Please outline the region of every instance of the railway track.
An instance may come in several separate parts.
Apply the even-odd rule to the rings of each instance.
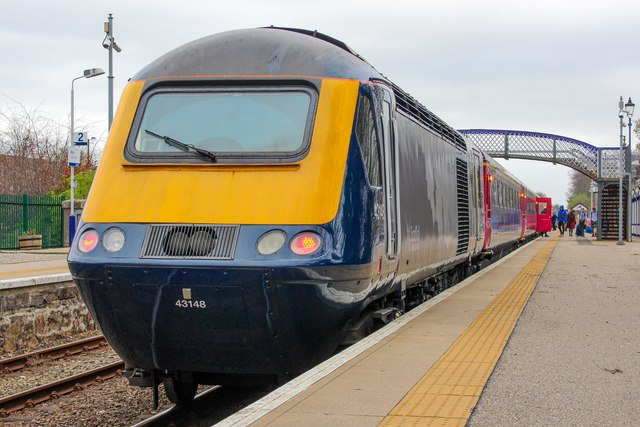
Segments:
[[[234,387],[229,386],[213,386],[197,394],[192,403],[186,406],[175,405],[133,425],[135,427],[175,426],[190,425],[214,425],[263,397],[273,390],[273,387],[259,388]]]
[[[80,390],[93,383],[104,381],[113,377],[120,371],[124,369],[124,362],[118,361],[103,366],[21,392],[0,398],[0,418],[6,418],[12,413],[25,408],[34,406],[45,401],[58,398],[63,395]],[[37,358],[45,358],[49,360],[53,360],[100,348],[107,345],[105,338],[100,336],[81,340],[70,343],[17,356],[0,360],[0,370],[11,373],[18,371],[28,366],[30,360]]]
[[[0,418],[5,418],[11,413],[49,400],[58,398],[63,395],[76,391],[80,391],[89,385],[94,383],[104,381],[113,377],[124,368],[124,362],[119,361],[57,381],[30,389],[23,392],[0,398]]]
[[[49,400],[58,398],[63,395],[76,391],[80,391],[89,385],[94,383],[104,381],[113,377],[124,368],[124,362],[119,361],[82,373],[19,393],[5,397],[0,399],[0,418],[5,418],[11,413]]]
[[[180,421],[188,417],[190,408],[186,408],[175,405],[134,425],[133,427],[148,427],[164,425],[179,425]],[[200,404],[212,394],[215,393],[220,393],[221,386],[212,386],[212,387],[196,395],[191,406],[196,406]]]
[[[53,347],[32,352],[0,360],[0,371],[9,372],[13,372],[22,369],[27,366],[28,362],[33,359],[44,358],[53,360],[81,353],[81,352],[93,350],[102,346],[108,345],[104,336],[96,336]]]
[[[143,421],[136,420],[139,426],[167,425],[173,423],[179,425],[195,418],[209,424],[213,424],[225,418],[266,394],[269,390],[264,390],[213,386],[198,394],[192,405],[184,406],[173,406]],[[83,390],[89,385],[106,381],[118,383],[119,371],[124,370],[124,363],[118,360],[95,369],[56,380],[46,384],[5,396],[0,396],[0,425],[3,419],[15,420],[30,414],[22,415],[18,412],[61,397],[67,394]],[[41,360],[48,361],[67,356],[80,354],[81,352],[99,348],[105,345],[101,336],[31,353],[0,360],[0,371],[8,375],[30,375],[19,372],[24,368],[35,368],[48,365],[32,362]],[[130,419],[127,410],[120,415],[114,415],[113,419]],[[96,403],[89,388],[87,392],[87,404]],[[77,397],[71,397],[72,400],[85,401],[84,394],[76,393]],[[149,410],[143,404],[137,414],[139,415]],[[116,411],[123,405],[115,404]],[[104,396],[109,402],[113,397]],[[57,420],[65,418],[56,415]]]

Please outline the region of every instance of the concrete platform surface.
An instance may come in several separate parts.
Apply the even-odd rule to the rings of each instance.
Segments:
[[[566,235],[560,239],[545,270],[470,419],[469,426],[640,426],[640,242],[631,242],[619,247],[615,241],[597,241],[584,238],[570,238]]]
[[[37,276],[42,276],[55,275],[69,272],[66,260],[69,248],[54,248],[49,249],[22,251],[0,251],[0,281],[5,281],[11,279],[25,278]]]
[[[599,241],[565,236],[538,239],[504,260],[430,301],[431,306],[418,313],[411,312],[396,321],[405,322],[388,335],[367,337],[365,349],[350,348],[351,356],[342,353],[218,424],[222,426],[329,426],[428,425],[511,426],[640,425],[640,261],[640,244],[635,242],[619,246],[613,241]],[[471,327],[521,273],[528,276],[527,267],[550,244],[548,263],[534,279],[531,297],[513,330],[508,329],[507,337],[484,379],[465,367],[463,372],[450,372],[451,376],[467,377],[467,386],[442,393],[462,395],[461,403],[447,410],[448,398],[434,394],[428,404],[418,403],[402,417],[404,401],[422,393],[415,388],[435,369],[442,369],[442,359]],[[483,352],[493,344],[473,340],[474,352]],[[448,419],[437,414],[443,407],[452,415]],[[484,370],[487,364],[476,363],[473,371]],[[497,305],[513,304],[510,300]]]

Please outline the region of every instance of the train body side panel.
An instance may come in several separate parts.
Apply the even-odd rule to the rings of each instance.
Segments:
[[[493,161],[488,164],[488,168],[490,177],[489,184],[490,191],[491,235],[489,249],[494,249],[515,244],[523,236],[523,212],[520,188],[520,184],[514,180],[506,170]]]
[[[418,276],[433,274],[438,267],[454,259],[456,255],[457,237],[456,149],[450,144],[430,132],[424,130],[417,124],[400,113],[397,118],[398,128],[400,218],[402,237],[399,273],[411,273]]]

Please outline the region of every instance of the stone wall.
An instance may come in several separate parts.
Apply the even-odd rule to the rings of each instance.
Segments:
[[[30,351],[38,345],[92,330],[96,328],[95,324],[80,296],[74,284],[70,281],[66,281],[19,288],[5,289],[0,289],[0,355],[18,351],[23,352]]]

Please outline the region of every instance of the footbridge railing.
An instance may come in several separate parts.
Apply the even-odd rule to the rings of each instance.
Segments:
[[[493,157],[509,159],[514,158],[549,162],[566,166],[585,174],[597,183],[599,195],[598,202],[600,238],[618,238],[618,227],[623,226],[623,234],[627,240],[631,239],[631,201],[631,151],[629,146],[621,151],[620,147],[598,147],[572,138],[546,133],[512,130],[478,129],[464,129],[459,131],[466,139],[479,147],[486,153]],[[619,206],[618,199],[621,170],[623,171],[623,224],[619,224],[618,218]]]
[[[620,147],[600,148],[572,138],[557,135],[535,132],[512,130],[466,129],[458,131],[492,157],[526,159],[550,162],[567,166],[576,170],[588,176],[595,181],[603,179],[614,179],[619,177],[619,159]],[[623,165],[626,164],[627,150],[623,150]]]

